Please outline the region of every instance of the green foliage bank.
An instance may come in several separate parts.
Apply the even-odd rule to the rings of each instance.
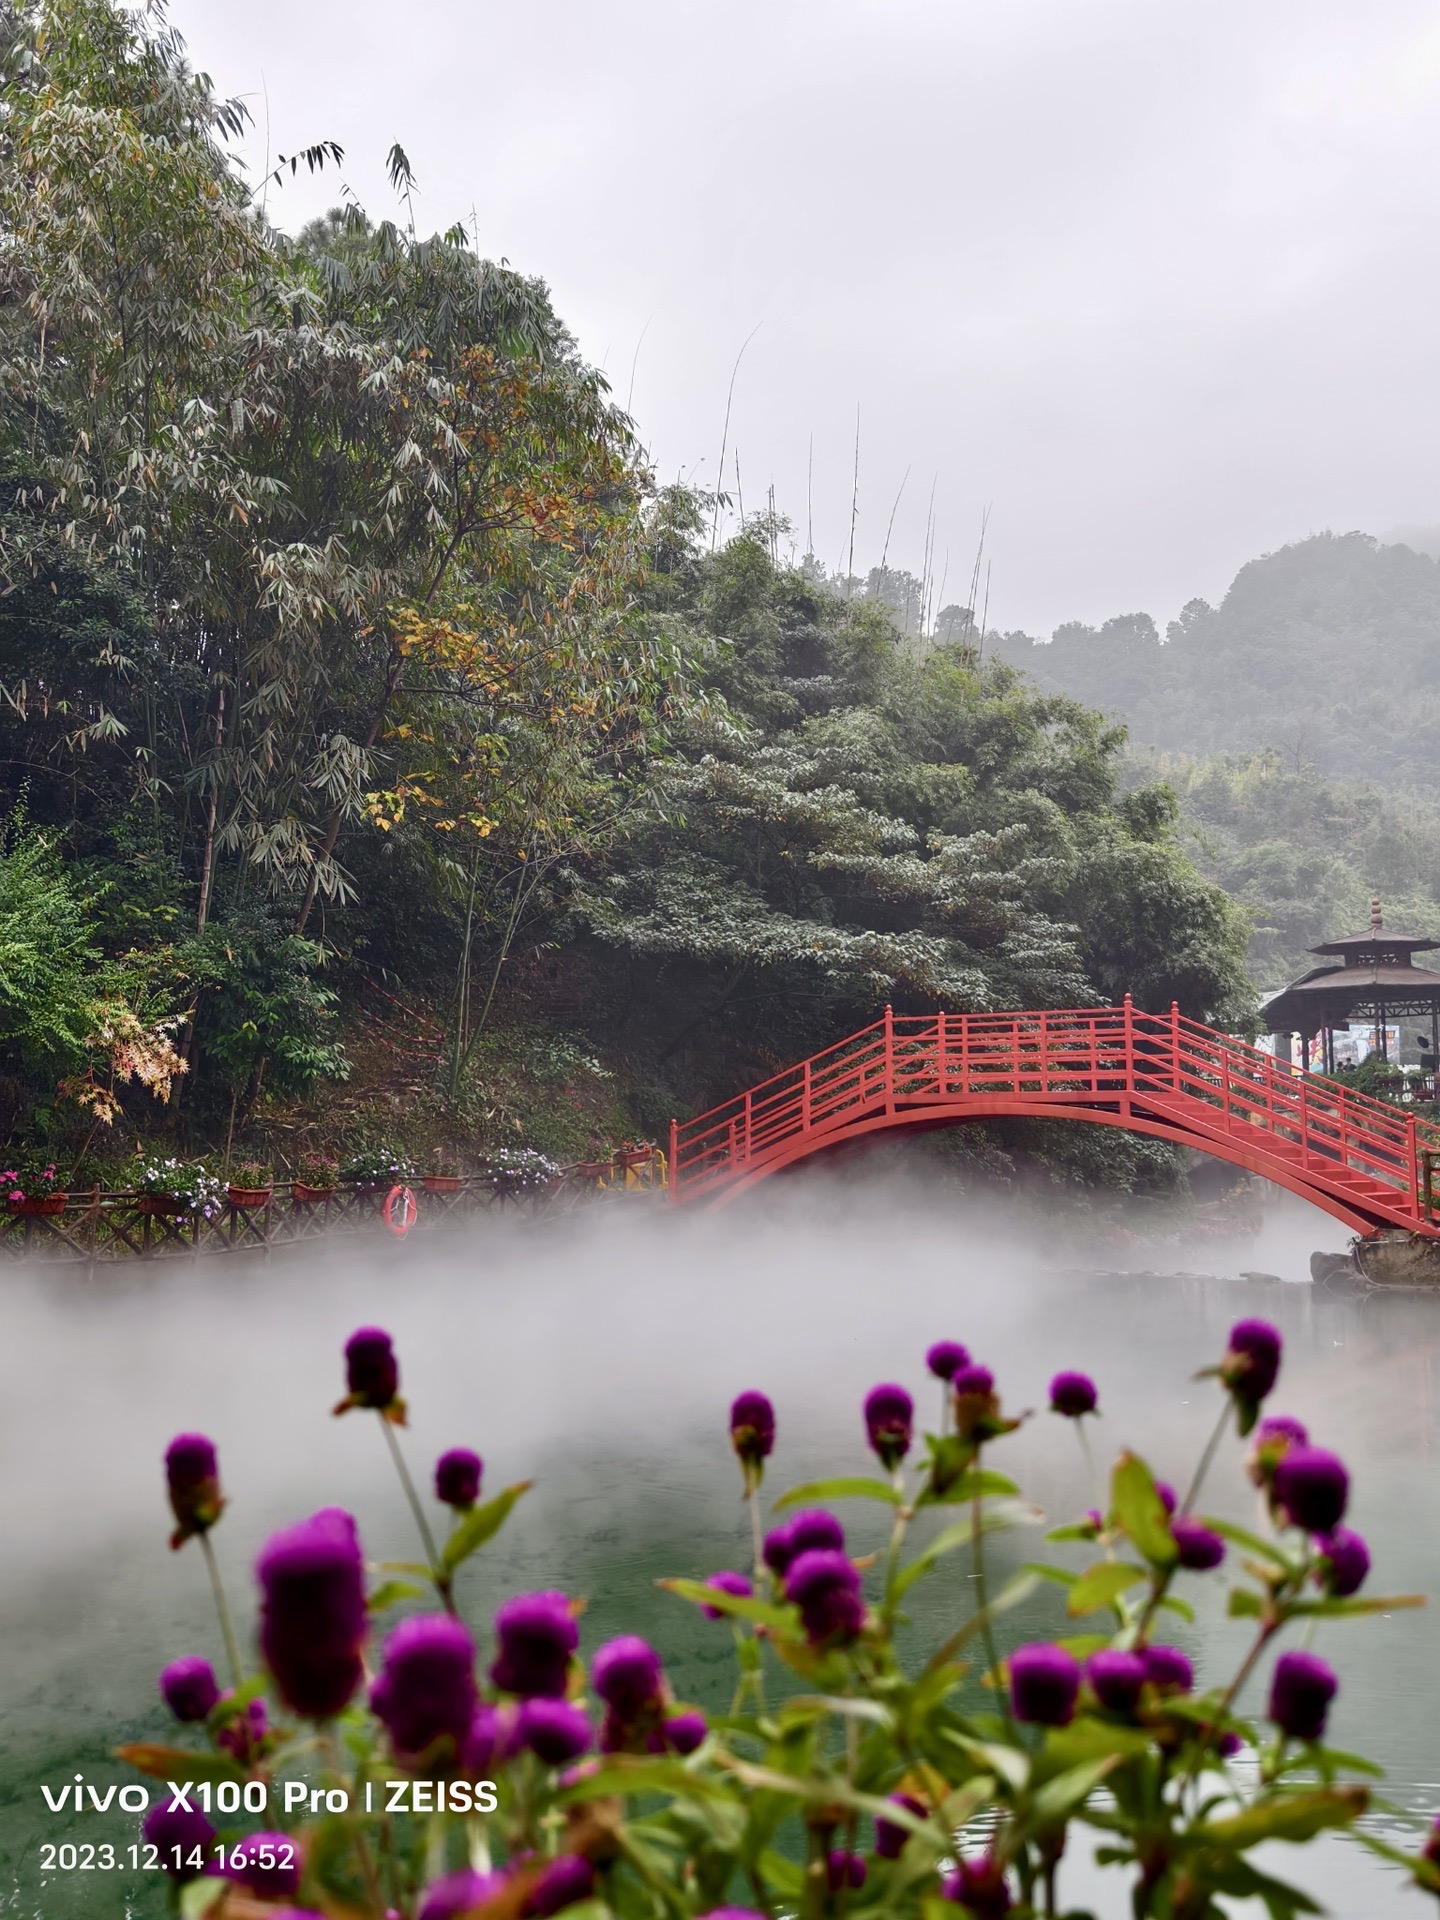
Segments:
[[[1222,1022],[1244,1021],[1243,921],[1184,853],[1170,788],[1122,779],[1122,730],[964,644],[915,642],[877,602],[848,599],[813,568],[780,565],[773,519],[709,551],[707,502],[653,483],[637,436],[536,282],[481,258],[462,229],[432,236],[346,208],[290,239],[272,223],[288,168],[338,165],[338,149],[312,148],[266,183],[248,183],[227,150],[244,117],[191,68],[175,34],[104,0],[44,0],[3,14],[7,82],[0,131],[0,789],[0,1117],[16,1140],[120,1160],[148,1133],[230,1154],[245,1140],[273,1155],[399,1137],[416,1153],[525,1144],[581,1155],[706,1101],[870,1018],[888,998],[900,1008],[1086,1004],[1120,996]],[[1168,1173],[1165,1158],[1120,1142],[1100,1169],[1123,1181]],[[396,148],[391,177],[408,209],[411,166]],[[1081,1164],[1057,1134],[1045,1150],[1056,1167]]]

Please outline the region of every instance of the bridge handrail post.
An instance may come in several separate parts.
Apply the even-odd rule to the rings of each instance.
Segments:
[[[1049,1093],[1048,1028],[1048,1013],[1044,1010],[1040,1011],[1040,1067],[1039,1088],[1042,1098]]]
[[[942,1099],[948,1096],[948,1054],[947,1050],[948,1030],[948,1014],[942,1009],[937,1016],[936,1075],[937,1073],[937,1095]]]
[[[1180,1016],[1178,1001],[1172,999],[1170,1011],[1171,1073],[1172,1089],[1178,1094],[1181,1090],[1181,1039]]]
[[[884,1081],[885,1109],[887,1113],[893,1113],[895,1104],[894,1075],[894,1018],[892,1005],[887,1003],[884,1012]]]
[[[812,1125],[812,1095],[811,1062],[808,1057],[803,1064],[802,1073],[802,1103],[801,1124],[802,1132],[810,1132]]]
[[[1302,1170],[1308,1169],[1310,1162],[1310,1153],[1308,1131],[1309,1121],[1308,1117],[1307,1076],[1302,1073],[1299,1079],[1298,1097],[1299,1119],[1299,1135],[1300,1159]]]
[[[672,1117],[669,1124],[669,1152],[666,1182],[668,1203],[673,1204],[678,1203],[678,1122]]]
[[[1136,1076],[1134,1051],[1132,995],[1128,991],[1123,998],[1123,1041],[1126,1081],[1126,1090],[1131,1093],[1136,1092]]]
[[[1406,1117],[1407,1143],[1409,1170],[1410,1196],[1417,1220],[1421,1219],[1420,1198],[1420,1183],[1418,1159],[1418,1129],[1416,1116],[1412,1113]]]
[[[740,1156],[742,1160],[747,1161],[751,1158],[751,1136],[753,1111],[751,1090],[747,1090],[743,1097],[743,1148]]]

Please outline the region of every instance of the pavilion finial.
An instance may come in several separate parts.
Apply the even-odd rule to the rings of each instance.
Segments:
[[[1383,921],[1380,897],[1376,894],[1372,894],[1370,902],[1370,925],[1372,930],[1377,931],[1382,929]]]

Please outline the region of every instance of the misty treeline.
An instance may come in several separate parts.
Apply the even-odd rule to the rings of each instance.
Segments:
[[[1426,553],[1350,532],[1311,537],[1245,565],[1218,607],[1192,600],[1162,637],[1148,614],[1120,615],[1096,628],[1069,622],[1044,643],[1021,633],[987,635],[987,647],[1046,686],[1084,701],[1127,725],[1134,779],[1165,779],[1178,794],[1197,860],[1246,910],[1252,919],[1251,967],[1261,988],[1277,987],[1308,966],[1307,947],[1365,924],[1370,894],[1380,892],[1388,925],[1440,935],[1440,565]]]
[[[344,166],[325,143],[248,180],[228,151],[244,115],[191,69],[173,31],[103,0],[47,0],[3,13],[0,582],[0,1032],[4,1121],[17,1145],[114,1156],[162,1130],[190,1149],[249,1139],[283,1159],[297,1145],[407,1133],[414,1148],[518,1142],[579,1154],[707,1102],[874,1017],[878,1010],[1138,1001],[1232,1024],[1250,1011],[1243,917],[1186,856],[1170,786],[1125,772],[1123,730],[978,649],[963,620],[918,649],[884,604],[783,563],[773,510],[712,551],[713,502],[652,479],[639,439],[536,282],[480,257],[467,232],[417,233],[409,159],[390,153],[397,217],[372,221],[351,200],[292,239],[276,225],[295,169]],[[1157,1156],[1119,1141],[1084,1162],[1125,1180]]]

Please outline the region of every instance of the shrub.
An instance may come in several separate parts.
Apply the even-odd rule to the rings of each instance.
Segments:
[[[394,1433],[407,1419],[394,1343],[381,1328],[361,1328],[345,1346],[346,1394],[334,1411],[377,1414],[416,1516],[437,1610],[403,1620],[366,1661],[373,1620],[419,1589],[387,1583],[366,1598],[364,1552],[355,1518],[332,1507],[274,1537],[258,1558],[264,1673],[246,1678],[222,1608],[235,1694],[223,1697],[192,1661],[168,1667],[161,1688],[211,1751],[134,1745],[122,1754],[157,1779],[266,1780],[309,1753],[349,1805],[320,1819],[297,1809],[287,1834],[242,1835],[233,1820],[177,1859],[180,1878],[211,1860],[243,1886],[254,1848],[294,1850],[285,1893],[307,1908],[382,1918],[386,1911],[504,1920],[595,1899],[619,1920],[688,1920],[751,1899],[769,1915],[1036,1916],[1062,1912],[1059,1884],[1070,1829],[1093,1828],[1137,1915],[1202,1920],[1254,1896],[1276,1915],[1310,1910],[1308,1899],[1254,1864],[1257,1846],[1351,1828],[1368,1804],[1367,1763],[1324,1744],[1337,1676],[1317,1652],[1287,1648],[1270,1669],[1258,1718],[1240,1694],[1290,1628],[1419,1602],[1356,1596],[1370,1565],[1364,1543],[1342,1526],[1349,1477],[1292,1419],[1260,1417],[1280,1367],[1280,1336],[1262,1321],[1240,1322],[1217,1366],[1222,1416],[1182,1501],[1128,1450],[1114,1464],[1106,1507],[1048,1536],[1090,1549],[1088,1569],[1033,1564],[991,1592],[984,1549],[991,1532],[1038,1518],[994,1461],[1020,1420],[1007,1414],[991,1373],[952,1341],[929,1350],[945,1408],[941,1429],[917,1445],[912,1395],[890,1382],[867,1395],[862,1422],[879,1471],[792,1488],[773,1504],[780,1522],[763,1535],[759,1494],[778,1438],[774,1408],[762,1393],[741,1394],[729,1420],[752,1522],[754,1568],[661,1583],[734,1644],[735,1702],[715,1722],[674,1697],[659,1653],[632,1634],[580,1656],[582,1603],[553,1590],[511,1596],[495,1614],[493,1648],[481,1654],[456,1601],[456,1574],[499,1531],[529,1482],[478,1503],[480,1458],[437,1538]],[[1197,1690],[1189,1658],[1159,1638],[1167,1615],[1191,1616],[1184,1584],[1209,1577],[1235,1547],[1230,1614],[1251,1624],[1250,1646],[1229,1683]],[[225,1509],[213,1448],[202,1434],[174,1442],[167,1467],[178,1540],[209,1532]],[[1244,1462],[1264,1514],[1254,1532],[1194,1514],[1206,1468],[1229,1425],[1252,1440]],[[970,1560],[942,1643],[904,1659],[896,1637],[918,1581],[943,1578],[957,1552]],[[1001,1620],[1046,1580],[1066,1616],[1057,1638],[1000,1651]],[[366,1782],[413,1778],[424,1823],[366,1807]],[[1051,1412],[1076,1425],[1096,1409],[1094,1384],[1069,1371],[1052,1383]],[[1440,1891],[1440,1836],[1418,1855],[1360,1833],[1431,1892]],[[1327,1534],[1315,1539],[1293,1517],[1323,1513]],[[847,1528],[821,1501],[859,1503]],[[966,1690],[967,1671],[984,1678],[988,1698]]]

